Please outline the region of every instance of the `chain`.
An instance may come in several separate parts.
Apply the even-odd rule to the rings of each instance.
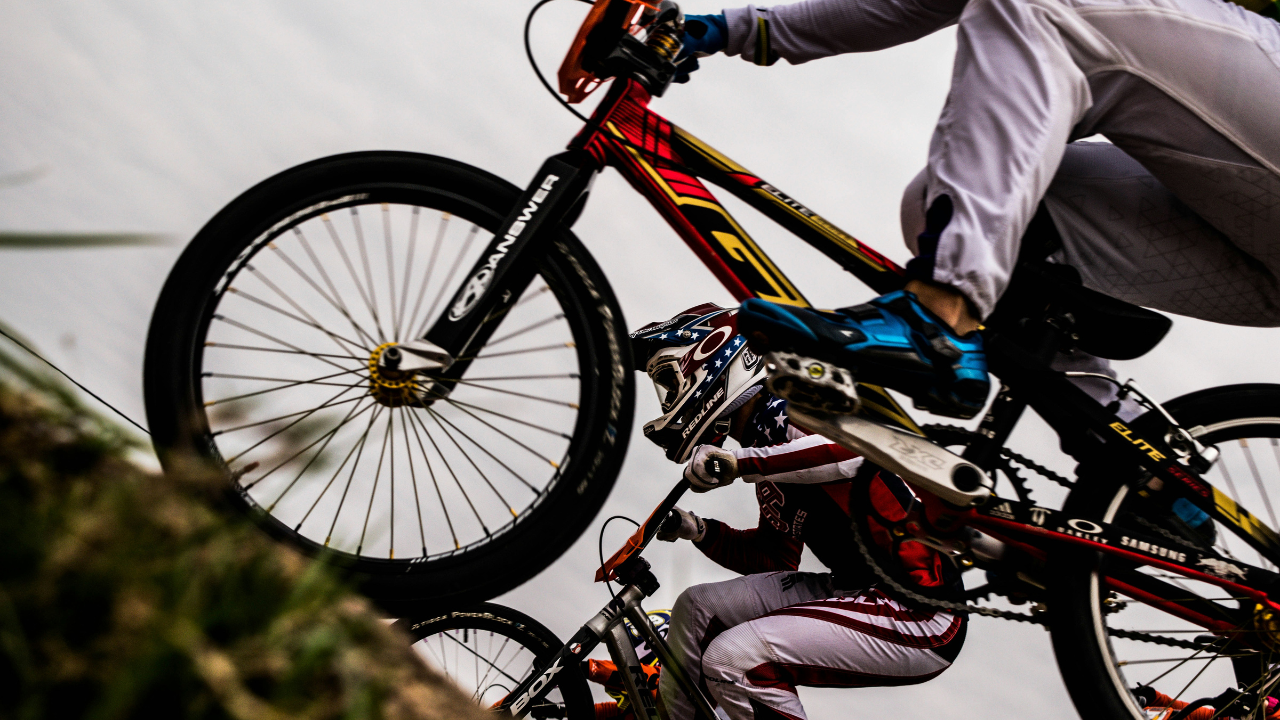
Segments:
[[[953,612],[962,612],[1018,622],[1047,626],[1047,619],[1037,614],[1020,613],[969,603],[947,601],[925,596],[899,583],[880,566],[865,543],[856,520],[850,526],[860,554],[881,582],[895,594],[915,604],[932,609]],[[1107,628],[1110,636],[1152,644],[1200,651],[1202,646],[1190,641],[1127,630]],[[1049,480],[1067,488],[1072,488],[1075,483],[1027,458],[1003,447],[1000,452],[1001,456],[1039,474]],[[1187,542],[1142,518],[1135,515],[1139,522],[1182,545],[1187,546]]]
[[[1066,488],[1072,488],[1075,484],[1066,478],[1025,457],[1006,448],[1001,448],[1000,452],[1001,456],[1019,464],[1026,468],[1059,485]]]

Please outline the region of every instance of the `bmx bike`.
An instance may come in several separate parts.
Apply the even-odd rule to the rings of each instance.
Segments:
[[[571,231],[599,171],[613,166],[648,200],[735,298],[808,305],[802,293],[718,202],[703,179],[732,194],[797,235],[878,293],[903,287],[903,269],[778,189],[651,110],[649,102],[669,88],[683,34],[676,4],[602,0],[593,5],[559,73],[564,94],[577,101],[605,79],[614,81],[567,150],[549,158],[523,190],[476,168],[438,157],[382,151],[324,158],[281,173],[244,193],[209,221],[184,252],[162,290],[148,337],[144,377],[148,420],[166,468],[193,454],[227,476],[230,500],[278,538],[347,566],[371,595],[399,614],[493,597],[538,573],[583,532],[613,484],[630,435],[634,382],[622,313],[600,269]],[[1280,477],[1280,386],[1245,385],[1208,389],[1159,405],[1129,383],[1120,388],[1149,410],[1127,423],[1048,365],[1056,352],[1076,349],[1114,360],[1140,356],[1159,343],[1171,324],[1166,317],[1087,291],[1068,270],[1038,260],[1054,231],[1033,222],[1013,282],[986,328],[989,364],[1003,384],[975,431],[920,426],[883,388],[860,384],[858,416],[795,412],[792,419],[858,451],[915,486],[924,504],[919,518],[896,529],[902,540],[930,543],[964,565],[989,566],[997,577],[960,609],[911,589],[872,548],[863,548],[885,583],[915,603],[1047,623],[1071,695],[1085,717],[1141,719],[1141,694],[1155,682],[1185,684],[1180,692],[1260,713],[1280,677],[1271,658],[1280,644],[1279,527],[1269,494]],[[1079,465],[1074,480],[1057,476],[1005,447],[1028,407],[1044,418]],[[1029,471],[1071,487],[1061,510],[1034,505],[1022,474]],[[1047,611],[1028,615],[974,605],[983,593],[1035,600]],[[971,530],[1002,541],[1007,557],[983,558]],[[1017,498],[994,495],[1001,475],[1013,486]],[[1246,508],[1264,507],[1268,523]]]

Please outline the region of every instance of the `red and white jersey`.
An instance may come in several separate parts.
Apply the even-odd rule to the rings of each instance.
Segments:
[[[893,552],[915,582],[926,587],[939,587],[953,580],[947,564],[936,551],[918,543],[895,543],[887,526],[904,521],[917,501],[909,487],[897,476],[884,471],[862,473],[864,459],[821,436],[809,434],[789,424],[785,400],[766,394],[761,408],[749,419],[741,443],[746,447],[734,451],[742,479],[755,484],[760,516],[757,528],[740,530],[708,518],[706,535],[696,545],[708,557],[724,567],[745,574],[797,569],[805,545],[846,587],[863,587],[875,582],[860,558],[850,526],[855,511],[866,515],[873,542]]]

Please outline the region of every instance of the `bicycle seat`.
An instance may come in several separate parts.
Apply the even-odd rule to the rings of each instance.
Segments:
[[[1172,327],[1172,321],[1160,313],[1140,307],[1084,287],[1077,270],[1069,266],[1043,262],[1028,262],[1020,265],[1008,290],[1002,298],[991,318],[996,326],[1024,316],[1026,308],[1043,307],[1046,302],[1054,304],[1059,312],[1070,315],[1076,346],[1087,353],[1106,359],[1125,360],[1140,357],[1156,346]]]
[[[1079,348],[1098,357],[1116,360],[1130,360],[1146,354],[1162,340],[1172,326],[1172,321],[1160,313],[1137,306],[1079,285],[1064,284],[1059,290],[1063,307],[1075,317],[1075,331],[1079,338],[1077,342]]]

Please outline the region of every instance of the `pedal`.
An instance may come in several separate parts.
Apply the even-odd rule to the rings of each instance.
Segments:
[[[797,407],[820,413],[845,414],[856,412],[860,404],[853,377],[848,371],[826,362],[782,351],[773,351],[765,356],[768,379],[766,384],[771,393],[788,401],[791,407]]]
[[[975,465],[939,446],[922,436],[877,423],[861,417],[818,412],[788,406],[788,413],[794,423],[822,435],[846,448],[863,456],[875,464],[900,476],[907,482],[935,495],[954,506],[967,507],[979,504],[992,494],[994,483],[988,475]]]

